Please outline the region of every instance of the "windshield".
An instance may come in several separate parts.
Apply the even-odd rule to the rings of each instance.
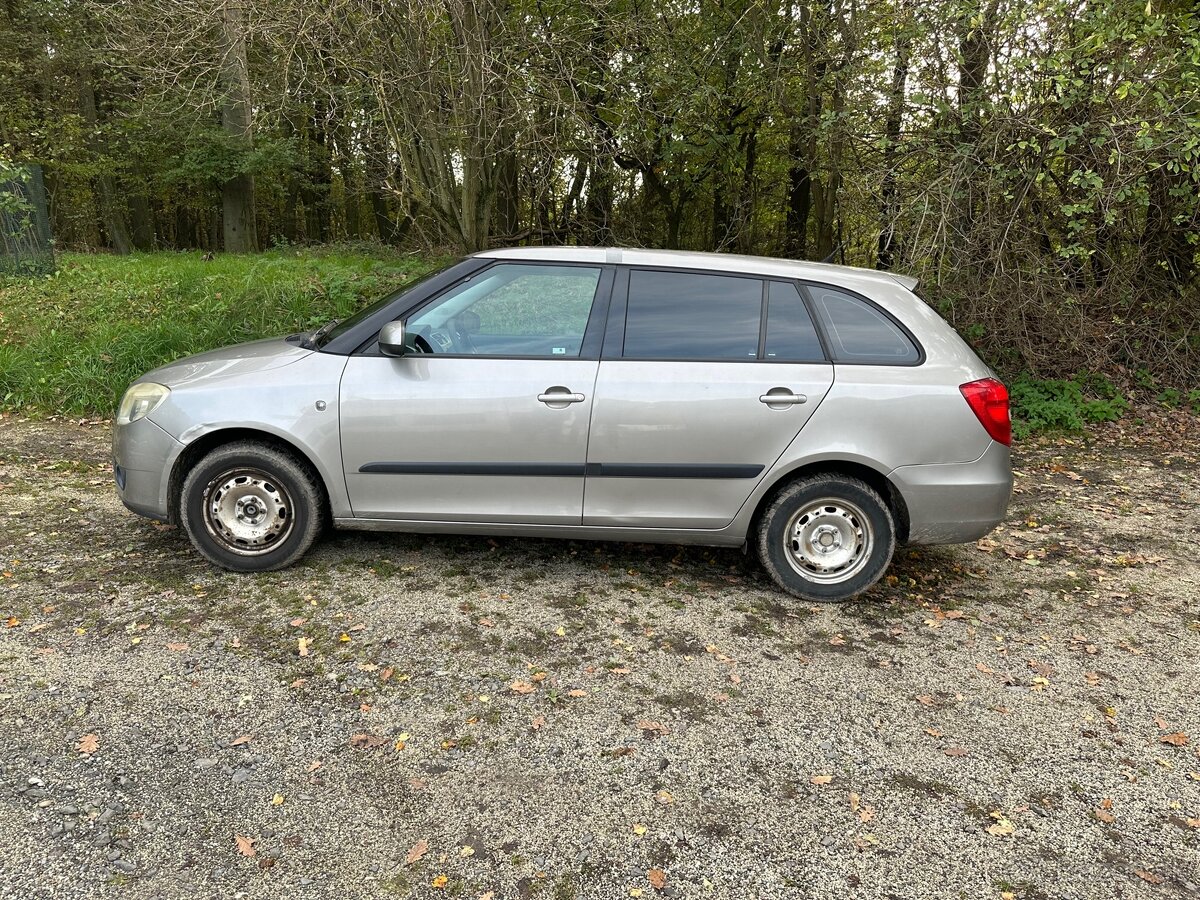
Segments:
[[[345,319],[321,327],[313,336],[314,348],[319,349],[335,338],[348,331],[364,320],[428,280],[444,271],[449,265],[432,271],[414,281],[374,302]]]

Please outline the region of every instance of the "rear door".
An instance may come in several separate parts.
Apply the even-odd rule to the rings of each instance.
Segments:
[[[800,292],[789,282],[703,272],[633,268],[619,272],[596,384],[588,451],[583,521],[585,525],[703,529],[720,529],[732,520],[766,470],[779,458],[830,389],[834,375]]]

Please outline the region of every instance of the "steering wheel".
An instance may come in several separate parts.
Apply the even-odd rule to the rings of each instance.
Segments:
[[[420,353],[425,354],[433,354],[434,352],[432,345],[426,335],[429,331],[428,327],[421,328],[421,330],[414,334],[412,340],[414,348]]]

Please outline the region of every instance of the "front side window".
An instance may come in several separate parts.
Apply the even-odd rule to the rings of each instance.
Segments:
[[[406,322],[406,341],[419,352],[438,354],[531,357],[579,357],[601,272],[600,267],[511,264],[499,264],[489,268],[412,315]]]
[[[920,361],[920,352],[905,332],[885,314],[860,298],[835,289],[823,286],[809,286],[818,316],[823,320],[834,362],[885,365],[912,365]]]
[[[623,357],[629,359],[660,360],[753,360],[757,358],[762,305],[762,281],[755,279],[693,273],[632,270],[630,275]]]

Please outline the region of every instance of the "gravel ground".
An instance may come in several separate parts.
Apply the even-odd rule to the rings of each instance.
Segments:
[[[1200,468],[1197,420],[1178,416],[1022,447],[1011,520],[976,546],[902,549],[888,579],[859,603],[817,608],[789,600],[740,552],[655,546],[345,534],[331,537],[294,570],[249,578],[217,572],[192,555],[181,533],[126,514],[109,484],[106,426],[0,419],[0,897],[550,897],[1168,898],[1200,895]]]

